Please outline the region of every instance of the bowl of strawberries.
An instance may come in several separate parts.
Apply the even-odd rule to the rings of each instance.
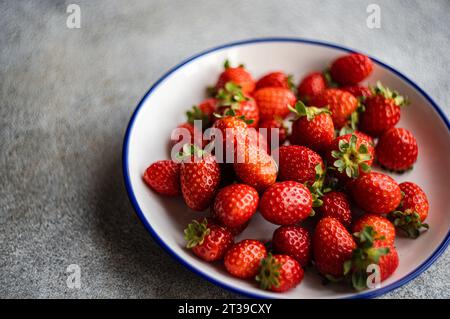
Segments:
[[[450,216],[446,194],[450,188],[449,158],[450,154],[450,124],[435,102],[411,80],[393,68],[371,57],[337,45],[300,39],[272,38],[242,41],[207,50],[184,61],[163,75],[144,96],[132,116],[126,132],[123,150],[123,170],[128,195],[139,217],[158,243],[185,266],[216,284],[247,296],[265,298],[328,298],[375,297],[394,289],[413,279],[431,265],[449,244]]]

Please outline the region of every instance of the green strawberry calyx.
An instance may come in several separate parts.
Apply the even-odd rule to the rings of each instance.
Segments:
[[[351,114],[345,126],[342,127],[338,135],[341,136],[353,133],[357,130],[360,116],[361,113],[365,111],[365,106],[361,103],[359,103],[357,109],[353,112]]]
[[[294,82],[294,78],[292,74],[289,74],[287,77],[287,81],[289,89],[295,94],[297,93],[297,89],[295,84]]]
[[[205,113],[196,105],[194,105],[191,110],[190,110],[186,112],[187,120],[188,123],[193,124],[195,120],[199,120],[203,122],[202,123],[203,127],[208,127],[209,125],[209,116]]]
[[[404,97],[394,90],[392,90],[382,85],[381,81],[377,81],[376,85],[374,87],[370,87],[371,90],[374,95],[381,95],[386,98],[389,99],[393,99],[396,105],[400,106],[404,106],[409,104],[409,101]]]
[[[292,106],[288,105],[289,110],[295,114],[296,115],[296,119],[295,120],[302,117],[306,116],[307,120],[310,121],[314,119],[317,115],[322,114],[331,114],[331,113],[328,108],[324,107],[323,108],[319,108],[314,106],[306,106],[303,102],[299,101],[295,104],[295,107],[290,107]]]
[[[421,219],[419,214],[415,211],[411,209],[407,209],[404,211],[395,211],[389,214],[388,217],[394,224],[398,228],[405,232],[407,236],[414,239],[420,236],[422,229],[427,230],[429,229],[429,225],[427,223],[423,223]]]
[[[336,169],[341,173],[345,173],[348,177],[353,178],[358,178],[360,169],[366,173],[370,172],[371,168],[367,163],[371,158],[366,144],[362,143],[357,148],[357,136],[354,134],[352,134],[349,141],[341,140],[339,141],[338,150],[333,150],[331,153],[332,157],[336,159],[333,164]]]
[[[310,191],[313,201],[313,206],[314,208],[322,206],[323,202],[321,198],[324,194],[325,193],[324,186],[324,185],[326,174],[325,175],[326,170],[324,170],[321,163],[320,163],[315,166],[315,181],[311,185],[307,185]]]
[[[240,103],[250,99],[242,93],[242,87],[235,83],[230,81],[225,84],[224,88],[220,88],[216,96],[219,102],[219,106],[228,106],[237,111],[240,107]]]
[[[281,264],[276,260],[270,252],[266,258],[262,259],[260,267],[260,272],[255,278],[257,282],[259,282],[261,288],[265,290],[269,289],[272,287],[279,287],[280,283],[279,279],[280,275]]]
[[[208,222],[206,218],[204,218],[201,222],[194,220],[190,223],[184,231],[184,237],[187,243],[186,248],[190,249],[199,245],[203,244],[205,237],[210,234],[210,228],[208,228]]]
[[[344,277],[350,279],[353,287],[359,291],[367,288],[367,270],[369,265],[374,264],[379,264],[381,257],[388,254],[390,251],[389,247],[374,247],[374,242],[380,240],[385,240],[384,236],[379,236],[372,226],[366,226],[359,232],[353,234],[358,247],[353,250],[351,259],[344,262]]]
[[[218,118],[219,119],[225,117],[235,117],[243,121],[247,124],[249,125],[253,123],[254,121],[254,119],[248,119],[244,116],[246,115],[240,115],[238,116],[235,109],[231,107],[226,109],[225,109],[223,113],[221,114],[217,113],[213,113],[214,117]]]
[[[206,150],[204,150],[197,145],[195,144],[191,144],[187,143],[185,144],[184,144],[181,151],[176,155],[176,159],[179,161],[184,161],[184,160],[189,158],[190,159],[193,155],[195,158],[199,158],[206,157],[204,156],[211,154]]]

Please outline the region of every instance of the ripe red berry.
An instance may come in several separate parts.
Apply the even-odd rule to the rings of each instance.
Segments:
[[[216,87],[217,92],[226,85],[225,84],[229,82],[233,82],[240,86],[244,93],[252,93],[255,87],[255,82],[252,77],[250,73],[242,66],[234,67],[230,67],[229,62],[226,60],[224,65],[225,69],[220,75],[217,82]]]
[[[298,86],[297,90],[297,94],[299,98],[306,102],[310,101],[311,98],[321,93],[325,90],[327,86],[325,78],[321,72],[313,72],[304,77]]]
[[[403,128],[391,128],[381,136],[376,147],[376,154],[378,162],[383,167],[395,171],[404,171],[411,168],[416,161],[418,156],[418,148],[416,140],[412,133]]]
[[[317,225],[313,237],[313,253],[316,267],[321,274],[327,276],[331,276],[334,278],[341,278],[344,274],[344,263],[351,258],[353,250],[356,248],[356,244],[352,236],[342,224],[334,218],[327,217],[321,219]]]
[[[330,88],[325,90],[321,93],[317,95],[312,98],[310,104],[319,107],[328,107],[331,112],[331,115],[333,120],[334,126],[338,129],[342,128],[347,122],[353,112],[357,110],[358,104],[358,100],[351,93],[338,89]]]
[[[299,262],[301,266],[306,266],[310,260],[311,240],[309,232],[305,228],[298,226],[281,226],[274,231],[272,239],[272,244],[273,248],[276,253],[289,255],[295,259]]]
[[[260,213],[265,219],[272,223],[280,225],[291,225],[299,222],[305,219],[310,215],[312,208],[312,197],[308,188],[300,183],[292,181],[283,181],[274,184],[265,191],[260,201]]]
[[[206,261],[210,262],[222,259],[228,249],[230,248],[234,241],[232,233],[227,228],[216,224],[205,218],[201,221],[193,220],[187,227],[184,232],[187,243],[186,247],[192,250],[195,255]]]
[[[304,276],[304,272],[298,261],[287,255],[270,255],[262,260],[259,275],[256,276],[256,281],[259,282],[262,289],[267,289],[276,292],[285,292],[297,286],[302,280]]]
[[[334,137],[334,124],[330,113],[326,108],[306,107],[303,103],[298,102],[295,107],[294,114],[295,112],[297,118],[292,125],[292,132],[289,139],[292,144],[306,146],[317,152],[322,152],[328,149]]]
[[[349,86],[341,87],[341,89],[348,92],[352,94],[356,97],[359,98],[364,97],[362,98],[367,98],[373,95],[372,91],[368,87],[359,85],[352,85],[354,86]]]
[[[256,211],[258,207],[259,199],[258,193],[253,187],[243,184],[232,184],[220,190],[217,195],[214,201],[213,212],[213,216],[222,224],[231,228],[238,228],[247,223]]]
[[[427,197],[425,193],[417,184],[410,182],[402,182],[399,186],[403,194],[403,198],[397,210],[388,216],[394,222],[395,226],[402,230],[411,238],[417,238],[420,234],[422,228],[428,229],[429,225],[424,222],[428,215],[429,205]]]
[[[163,161],[158,161],[150,165],[146,170],[143,176],[143,178],[146,184],[155,191],[160,194],[170,196],[176,196],[181,194],[180,187],[180,165],[170,160],[161,160]]]
[[[285,118],[290,112],[288,105],[292,106],[296,103],[296,98],[294,94],[291,90],[283,88],[277,87],[266,87],[256,91],[254,94],[254,98],[259,108],[261,120],[268,120],[272,119],[276,117]]]
[[[350,225],[352,220],[352,214],[351,209],[350,202],[346,194],[342,192],[336,191],[325,193],[321,199],[323,203],[318,209],[320,213],[322,218],[326,217],[330,217],[334,218],[343,224],[347,229]]]
[[[275,130],[274,133],[274,138],[278,137],[278,145],[283,145],[287,138],[287,129],[284,125],[282,119],[278,118],[268,120],[260,121],[259,124],[259,128],[261,129],[265,129],[267,130],[266,135],[267,133],[266,138],[267,144],[270,150],[272,150],[272,129],[276,129],[278,130],[278,134],[277,135]]]
[[[365,79],[372,73],[373,67],[373,63],[370,58],[362,54],[356,53],[353,53],[337,58],[332,64],[330,68],[330,72],[332,79],[341,85],[353,85],[357,84]]]
[[[372,227],[379,237],[384,237],[383,242],[384,240],[385,246],[393,246],[396,234],[394,225],[386,218],[382,216],[375,214],[365,214],[357,220],[354,224],[352,229],[353,233],[357,232],[361,232],[365,227]]]
[[[353,200],[357,205],[367,213],[382,214],[386,214],[395,210],[400,204],[402,197],[401,190],[398,184],[390,177],[384,174],[376,172],[371,172],[358,178],[350,184],[350,193]]]
[[[272,72],[265,75],[258,80],[256,84],[255,90],[257,90],[266,87],[278,87],[282,88],[289,89],[291,88],[290,81],[290,79],[285,73],[277,71],[278,72]]]
[[[227,271],[232,275],[239,278],[251,278],[255,277],[259,270],[261,262],[261,260],[267,256],[267,252],[264,244],[259,241],[247,239],[233,245],[226,253],[224,259],[224,264]]]
[[[281,146],[279,149],[279,173],[278,178],[282,181],[294,181],[305,184],[312,185],[316,180],[317,171],[316,170],[318,164],[321,171],[325,171],[325,167],[321,158],[320,155],[308,148],[303,146],[293,145]]]

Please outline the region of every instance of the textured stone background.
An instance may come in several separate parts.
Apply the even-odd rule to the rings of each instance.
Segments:
[[[136,217],[126,195],[121,174],[121,151],[123,134],[131,113],[142,95],[163,72],[183,59],[203,49],[230,41],[261,36],[296,36],[330,41],[356,48],[380,58],[408,75],[427,91],[449,114],[450,86],[450,1],[319,1],[279,1],[49,1],[0,1],[0,297],[88,297],[172,297],[179,298],[236,296],[198,277],[173,260],[155,243]],[[448,250],[431,268],[409,284],[384,296],[388,298],[450,298],[449,274],[450,256]],[[66,7],[69,2],[80,3],[82,12],[82,28],[77,30],[66,29]],[[82,289],[70,291],[66,286],[65,268],[71,263],[80,264],[82,271]],[[371,30],[366,27],[366,5],[377,2],[382,8],[382,28]]]

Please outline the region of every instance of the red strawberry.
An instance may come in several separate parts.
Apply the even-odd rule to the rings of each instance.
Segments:
[[[285,73],[281,72],[277,71],[279,72],[272,72],[265,75],[259,79],[256,83],[255,91],[256,90],[266,87],[278,87],[288,89],[290,89],[292,84],[290,78]]]
[[[349,200],[345,193],[337,191],[333,191],[331,192],[325,193],[321,199],[323,203],[318,209],[322,217],[330,217],[334,218],[343,224],[347,229],[350,225],[352,220],[352,214]]]
[[[325,90],[327,86],[325,78],[321,72],[313,72],[304,77],[298,86],[297,90],[297,94],[299,98],[306,102],[310,101],[311,98],[321,93]]]
[[[193,220],[184,231],[185,237],[187,243],[186,248],[192,249],[193,253],[202,259],[209,262],[222,259],[226,252],[232,245],[234,240],[231,232],[226,228],[212,223],[207,219],[205,218],[201,221]]]
[[[344,275],[344,263],[351,258],[353,250],[356,248],[356,244],[352,236],[342,224],[334,218],[327,217],[321,219],[317,225],[313,237],[313,253],[316,267],[321,274],[328,277],[339,278]]]
[[[266,87],[256,91],[254,94],[254,97],[259,108],[261,120],[268,120],[272,119],[276,117],[285,118],[289,114],[289,110],[288,105],[292,106],[296,103],[296,98],[294,94],[291,90],[283,88],[277,87]]]
[[[213,209],[213,216],[222,224],[231,228],[237,228],[247,223],[256,211],[258,207],[259,199],[258,193],[253,187],[243,184],[232,184],[220,190],[215,199]]]
[[[170,196],[176,196],[181,194],[180,187],[180,165],[170,160],[162,160],[154,163],[149,166],[144,173],[143,178],[146,184],[155,191],[160,194]]]
[[[350,193],[353,200],[357,205],[367,213],[382,214],[386,214],[395,210],[399,205],[402,198],[400,187],[392,178],[384,174],[376,172],[372,172],[362,176],[351,183],[350,188]]]
[[[310,191],[307,187],[300,183],[292,181],[285,181],[276,183],[267,189],[264,193],[260,201],[260,211],[262,216],[269,221],[275,224],[282,225],[292,225],[306,219],[311,213],[313,201]]]
[[[240,86],[232,82],[229,82],[225,84],[224,88],[220,89],[216,97],[218,101],[219,108],[218,113],[222,115],[228,110],[231,109],[236,113],[234,115],[243,116],[251,128],[252,127],[257,127],[259,119],[259,110],[254,99],[249,96],[244,94]]]
[[[417,238],[420,234],[421,228],[429,229],[429,225],[423,222],[428,217],[429,205],[427,197],[423,190],[418,185],[411,182],[404,182],[398,185],[403,193],[403,198],[397,210],[389,215],[389,218],[391,218],[396,226],[405,232],[410,238]]]
[[[368,226],[372,227],[379,237],[384,237],[385,246],[393,246],[396,234],[394,225],[386,218],[382,216],[375,214],[365,214],[357,220],[354,224],[352,228],[352,232],[361,232],[364,228]]]
[[[226,253],[224,259],[224,265],[228,272],[232,275],[239,278],[250,278],[255,277],[259,270],[261,262],[261,260],[267,256],[267,252],[264,244],[259,241],[247,239],[233,245]]]
[[[261,289],[270,290],[276,292],[285,292],[297,286],[302,280],[304,276],[304,272],[298,261],[287,255],[272,255],[270,254],[262,260],[259,275],[256,276],[256,281],[259,281]]]
[[[312,98],[310,104],[319,107],[328,107],[331,112],[332,117],[334,125],[337,129],[342,128],[347,122],[353,112],[357,109],[358,105],[358,101],[351,93],[338,89],[330,88],[325,90],[321,93],[317,95]]]
[[[222,144],[223,148],[222,152],[218,152],[218,150],[215,150],[219,162],[228,162],[226,163],[234,162],[234,157],[236,148],[238,144],[244,144],[247,138],[248,132],[248,127],[245,121],[241,118],[237,116],[230,114],[234,114],[234,111],[230,110],[232,111],[226,113],[229,114],[219,118],[214,122],[213,129],[219,130],[222,136]],[[230,152],[231,155],[228,155],[231,158],[227,158],[227,152]],[[216,145],[218,148],[219,146],[217,143]],[[217,138],[217,135],[214,136]]]
[[[346,182],[351,178],[356,178],[361,175],[370,171],[374,155],[374,148],[370,140],[364,135],[356,131],[355,133],[343,135],[333,140],[326,155],[326,159],[329,166],[335,168],[335,174],[341,181]]]
[[[184,200],[189,208],[198,211],[203,211],[210,205],[214,198],[216,192],[220,183],[220,167],[214,156],[202,153],[197,147],[192,146],[190,147],[185,147],[183,155],[185,158],[181,165],[180,174],[181,188]]]
[[[376,147],[376,154],[379,164],[384,168],[395,171],[404,171],[411,168],[416,161],[418,156],[418,148],[416,140],[412,133],[403,128],[391,128],[381,136]]]
[[[234,165],[235,172],[239,180],[255,188],[259,192],[263,191],[275,182],[277,177],[277,168],[274,160],[267,152],[251,143],[246,142],[243,146],[237,148],[236,152],[237,156]]]
[[[274,231],[272,240],[272,244],[274,251],[281,254],[285,254],[291,256],[299,262],[301,266],[306,266],[309,262],[310,258],[311,240],[309,232],[305,228],[298,226],[281,226]]]
[[[341,85],[353,85],[357,84],[367,78],[371,73],[373,69],[373,63],[370,58],[362,54],[356,53],[352,53],[340,57],[335,60],[332,64],[330,68],[330,72],[332,79]]]
[[[287,129],[284,125],[282,119],[278,118],[268,120],[260,121],[259,126],[260,129],[267,129],[266,136],[267,144],[270,149],[272,149],[272,129],[278,129],[278,131],[274,131],[273,133],[275,138],[278,137],[278,145],[282,145],[285,141],[287,138]]]
[[[298,102],[293,110],[298,118],[292,123],[292,132],[289,141],[293,144],[306,146],[318,152],[323,152],[328,148],[334,138],[334,126],[332,118],[329,111],[325,108],[307,107],[302,103]]]
[[[380,273],[380,282],[388,278],[397,269],[399,262],[398,255],[394,247],[389,245],[386,240],[382,240],[380,234],[377,233],[375,229],[369,226],[365,226],[360,232],[354,233],[354,236],[358,247],[352,252],[352,258],[344,263],[344,274],[350,277],[354,288],[357,290],[362,290],[368,288],[368,271],[370,271],[369,266],[378,264]]]
[[[255,82],[250,73],[242,65],[237,67],[230,67],[229,62],[225,61],[224,65],[225,69],[220,75],[216,85],[216,90],[218,91],[225,86],[225,84],[229,82],[233,82],[240,86],[241,86],[243,93],[250,93],[254,90],[255,86]]]
[[[295,145],[291,145],[287,146],[281,146],[279,149],[279,180],[284,181],[294,181],[305,184],[312,185],[316,180],[316,175],[317,173],[316,168],[319,164],[321,171],[324,171],[325,167],[321,158],[317,153],[306,147]]]
[[[372,96],[373,93],[372,93],[371,89],[365,86],[357,85],[352,85],[354,86],[349,86],[341,87],[341,89],[348,92],[352,94],[356,97],[359,98],[361,97],[366,98]]]
[[[360,114],[359,123],[359,128],[364,132],[372,136],[377,137],[381,135],[389,129],[395,126],[400,121],[400,106],[404,105],[407,103],[403,97],[396,92],[382,86],[381,82],[377,82],[377,86],[373,88],[374,94],[366,99],[364,102],[365,110]]]

